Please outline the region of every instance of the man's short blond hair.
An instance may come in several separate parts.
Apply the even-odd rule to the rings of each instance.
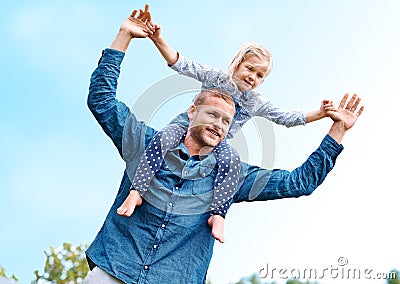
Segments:
[[[227,92],[221,89],[217,88],[211,88],[209,89],[205,89],[201,91],[201,92],[197,94],[193,102],[194,106],[204,105],[207,98],[212,97],[216,97],[221,98],[230,105],[235,106],[235,103],[233,97]]]

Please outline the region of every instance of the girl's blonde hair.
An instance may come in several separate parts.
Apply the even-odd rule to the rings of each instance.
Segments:
[[[254,55],[264,62],[263,66],[267,67],[267,71],[265,77],[271,72],[272,68],[272,56],[270,52],[260,44],[253,42],[249,42],[244,44],[234,56],[230,63],[228,67],[228,74],[230,82],[234,82],[234,74],[238,65],[243,61],[250,55]]]

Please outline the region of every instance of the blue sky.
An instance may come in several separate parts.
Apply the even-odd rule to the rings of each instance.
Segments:
[[[237,49],[247,41],[258,41],[272,52],[274,64],[273,70],[259,90],[276,105],[286,109],[315,110],[325,97],[338,101],[345,92],[356,92],[363,97],[366,110],[356,126],[343,141],[345,149],[336,166],[323,185],[311,196],[296,199],[234,205],[226,221],[226,244],[216,246],[208,277],[215,283],[228,283],[258,271],[267,263],[283,268],[337,265],[338,257],[348,257],[349,267],[370,268],[381,273],[400,266],[398,239],[398,204],[400,188],[396,181],[399,152],[395,136],[398,126],[400,47],[400,4],[396,0],[282,1],[206,1],[201,2],[173,1],[166,2],[149,1],[154,18],[162,27],[165,38],[182,54],[205,64],[224,69]],[[39,1],[4,1],[0,4],[1,60],[1,81],[0,214],[2,230],[0,237],[0,264],[21,279],[19,283],[30,283],[35,269],[42,269],[45,262],[44,249],[67,242],[78,244],[91,242],[101,225],[113,201],[125,165],[86,107],[86,100],[90,74],[94,69],[102,49],[109,46],[120,25],[133,8],[144,7],[145,1],[126,1],[116,4],[110,1]],[[330,121],[326,119],[306,126],[290,129],[268,125],[273,128],[272,148],[250,147],[249,162],[260,163],[259,150],[272,155],[272,167],[292,169],[300,164],[317,146],[329,128]],[[140,40],[131,45],[123,64],[118,97],[129,105],[133,104],[148,87],[172,73],[149,40]],[[151,125],[159,127],[169,120],[170,108],[159,109]],[[249,145],[258,139],[250,124],[246,129]],[[348,283],[344,280],[321,279],[319,283]],[[368,280],[368,283],[385,283],[381,280]]]

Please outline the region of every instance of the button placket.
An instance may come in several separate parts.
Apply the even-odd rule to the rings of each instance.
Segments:
[[[144,262],[147,263],[143,265],[143,270],[145,271],[142,271],[143,279],[146,279],[147,275],[148,274],[152,264],[153,260],[155,257],[156,253],[160,246],[160,243],[163,238],[168,221],[169,217],[169,214],[166,214],[166,215],[161,224],[161,225],[157,231],[153,244],[149,253]]]

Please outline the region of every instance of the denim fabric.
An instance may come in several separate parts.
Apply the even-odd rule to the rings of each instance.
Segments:
[[[212,187],[216,172],[214,155],[210,154],[200,157],[192,157],[182,142],[175,148],[168,151],[163,165],[151,182],[148,190],[144,196],[144,201],[129,218],[120,216],[115,212],[129,194],[131,182],[130,177],[137,166],[142,153],[156,131],[140,122],[125,104],[116,99],[117,82],[124,53],[106,48],[98,65],[91,78],[88,100],[88,106],[105,133],[109,136],[127,164],[116,198],[100,230],[86,252],[89,259],[104,271],[126,283],[205,283],[207,270],[212,256],[214,240],[207,222],[209,215],[208,209],[213,196]],[[282,170],[267,170],[241,163],[239,189],[233,199],[234,203],[248,201],[260,201],[309,195],[324,179],[334,165],[336,158],[343,148],[327,134],[318,148],[303,165],[291,172]]]
[[[88,273],[83,282],[83,284],[123,284],[123,282],[116,278],[110,275],[98,267],[96,267]]]

